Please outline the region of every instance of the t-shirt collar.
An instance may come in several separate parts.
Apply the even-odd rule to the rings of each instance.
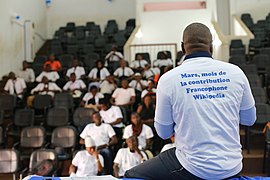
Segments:
[[[204,51],[197,51],[199,52],[195,52],[191,54],[185,56],[184,60],[195,58],[200,57],[205,57],[212,58],[211,54],[208,53],[210,52]]]

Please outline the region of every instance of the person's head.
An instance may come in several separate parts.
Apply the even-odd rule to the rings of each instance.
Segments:
[[[79,60],[76,58],[72,60],[72,67],[77,67],[79,64]]]
[[[112,45],[112,46],[111,50],[115,52],[117,51],[117,46],[116,45]]]
[[[16,78],[16,76],[14,72],[10,72],[9,75],[9,79],[15,80]]]
[[[41,82],[45,84],[48,84],[49,83],[49,79],[45,76],[43,76]]]
[[[145,70],[149,70],[151,66],[148,64],[145,65]]]
[[[85,147],[88,153],[92,155],[96,148],[96,146],[95,142],[93,138],[89,136],[87,136],[84,141],[85,141]]]
[[[76,74],[75,73],[71,73],[70,76],[70,81],[75,82],[76,78]]]
[[[22,63],[22,66],[24,70],[28,68],[28,63],[25,59]]]
[[[155,87],[155,83],[153,79],[149,79],[148,82],[148,89],[151,89]]]
[[[133,135],[134,136],[130,136],[130,137],[126,139],[126,143],[127,145],[130,150],[134,150],[138,148],[138,141],[137,137]]]
[[[52,61],[56,60],[55,59],[55,56],[52,52],[49,56],[49,60]]]
[[[102,120],[100,113],[98,112],[94,112],[92,115],[92,119],[94,123],[98,126],[101,124],[101,118]]]
[[[106,79],[109,83],[113,83],[115,80],[113,75],[109,75],[105,77],[107,78]]]
[[[186,27],[183,33],[183,40],[181,45],[182,47],[182,51],[187,55],[195,52],[202,51],[208,51],[211,55],[213,50],[212,43],[212,36],[210,31],[208,27],[201,23],[192,23]]]
[[[94,85],[93,84],[90,88],[90,90],[89,90],[92,94],[94,97],[96,95],[98,91],[98,87]]]
[[[141,74],[139,73],[135,73],[134,78],[136,81],[140,81],[142,78]]]
[[[133,112],[131,115],[131,123],[136,126],[141,124],[142,123],[140,115],[136,112]]]
[[[108,99],[104,98],[103,98],[99,100],[100,109],[105,111],[109,109],[110,107],[110,103]]]
[[[150,94],[146,94],[143,98],[143,104],[148,105],[149,105],[153,103],[152,100],[152,96]]]
[[[142,60],[143,58],[141,54],[137,54],[135,60]]]
[[[120,67],[123,67],[121,68],[126,67],[126,61],[123,59],[122,58],[119,62]]]
[[[129,86],[128,80],[126,79],[122,79],[121,82],[121,87],[125,89],[127,89]]]
[[[96,66],[98,69],[102,69],[104,65],[103,61],[101,60],[97,60],[96,62]]]

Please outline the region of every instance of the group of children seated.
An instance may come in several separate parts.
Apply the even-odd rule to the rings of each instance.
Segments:
[[[112,174],[116,177],[122,177],[126,170],[144,161],[148,158],[147,153],[150,149],[154,154],[161,149],[160,139],[157,136],[153,127],[155,109],[156,89],[155,89],[159,76],[171,68],[173,64],[172,60],[167,58],[166,53],[162,54],[161,59],[156,60],[153,67],[139,55],[128,65],[127,61],[123,60],[123,55],[114,48],[105,58],[105,62],[102,60],[96,60],[96,66],[90,70],[88,75],[78,59],[73,59],[71,67],[63,71],[60,63],[52,53],[44,64],[44,69],[36,78],[33,70],[29,67],[27,62],[23,60],[23,68],[15,74],[14,72],[10,72],[4,90],[8,93],[17,96],[17,102],[21,105],[31,107],[36,94],[47,94],[54,98],[55,93],[64,92],[72,94],[74,101],[74,107],[81,107],[92,108],[96,111],[92,116],[92,122],[83,128],[82,132],[80,132],[80,144],[85,145],[85,150],[77,153],[72,161],[69,171],[71,176],[88,176],[100,174]],[[123,142],[125,142],[127,147],[123,147]]]

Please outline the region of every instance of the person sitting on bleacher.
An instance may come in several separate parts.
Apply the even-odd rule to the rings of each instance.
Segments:
[[[80,66],[79,67],[79,62],[77,58],[76,58],[72,60],[72,66],[67,70],[66,75],[69,79],[71,77],[69,76],[73,73],[77,74],[76,75],[76,79],[83,79],[84,75],[85,75],[85,71],[84,67]]]
[[[81,102],[81,106],[83,106],[88,108],[92,108],[96,110],[97,111],[98,111],[99,103],[100,99],[104,98],[104,95],[98,91],[98,87],[94,85],[93,84],[90,88],[89,92],[86,93],[83,98]]]
[[[140,150],[149,150],[151,146],[152,141],[151,140],[154,136],[152,129],[147,125],[143,124],[139,114],[135,112],[134,111],[131,115],[131,124],[125,127],[123,135],[123,139],[126,139],[133,135],[137,136],[138,140],[138,146]]]
[[[130,67],[134,70],[132,71],[138,72],[142,72],[144,69],[147,63],[148,65],[148,62],[144,59],[143,58],[140,54],[137,54],[135,60],[134,60],[130,63]]]
[[[156,67],[157,68],[153,68],[148,64],[146,64],[143,72],[143,78],[148,79],[154,79],[155,77],[156,76],[160,74],[160,69]]]
[[[102,82],[106,77],[110,75],[110,74],[106,67],[104,67],[104,64],[102,60],[97,60],[96,63],[96,67],[93,68],[90,72],[88,76],[90,81],[93,82]]]
[[[136,136],[130,136],[130,137],[126,139],[127,148],[123,148],[119,149],[114,160],[114,167],[113,165],[114,172],[114,176],[118,178],[122,178],[124,175],[125,171],[143,162],[147,159],[138,147],[138,140]]]
[[[49,81],[54,82],[60,78],[59,74],[55,71],[52,71],[50,66],[48,63],[45,67],[45,68],[36,79],[37,82],[41,82],[43,77],[45,76],[47,77]]]
[[[118,66],[119,68],[119,62],[122,58],[123,60],[123,55],[122,53],[117,51],[117,46],[115,45],[113,45],[111,51],[107,54],[105,58],[107,66],[110,71],[110,72],[114,72],[117,68]]]
[[[164,72],[164,68],[168,67],[173,66],[173,62],[172,59],[171,59],[167,57],[167,53],[165,52],[161,52],[160,54],[160,58],[154,61],[154,62],[153,66],[155,67],[159,67],[161,72],[160,74],[162,75]]]
[[[49,65],[51,70],[54,71],[60,71],[62,67],[61,63],[59,62],[61,61],[56,60],[55,56],[52,52],[49,56],[49,59],[46,61],[45,62],[43,66],[44,68],[45,69],[47,65]]]
[[[155,83],[153,79],[149,79],[148,81],[148,85],[147,88],[142,91],[141,98],[143,99],[145,95],[149,94],[149,96],[150,94],[152,98],[154,103],[155,103],[156,97],[156,92]]]
[[[120,60],[120,67],[115,70],[113,74],[116,77],[121,80],[122,79],[124,78],[131,79],[134,74],[133,70],[131,68],[127,67],[126,62],[125,60]]]
[[[18,77],[22,78],[24,79],[26,83],[33,83],[35,80],[35,76],[34,72],[32,68],[29,68],[28,62],[25,59],[22,63],[22,70],[21,68],[18,72]]]
[[[17,75],[13,72],[10,72],[9,74],[9,78],[5,85],[4,90],[8,93],[17,97],[18,102],[21,103],[19,102],[23,103],[24,93],[25,95],[26,89],[26,84],[24,80],[24,79],[15,76]]]
[[[104,99],[105,98],[108,100],[110,100],[111,96],[113,92],[117,87],[115,80],[113,75],[108,75],[110,76],[107,76],[105,80],[100,84],[100,92],[104,95]]]
[[[92,114],[92,119],[94,123],[91,123],[86,126],[80,135],[81,139],[80,140],[80,144],[85,144],[85,140],[87,136],[91,136],[95,141],[97,149],[103,157],[104,159],[104,166],[105,174],[112,174],[112,168],[113,164],[112,153],[110,149],[109,148],[117,143],[117,139],[114,131],[110,124],[102,123],[101,114],[100,116],[99,112],[96,112]]]
[[[104,160],[102,156],[102,155],[99,154],[96,148],[96,144],[94,139],[92,137],[88,136],[87,136],[84,141],[86,150],[78,151],[72,161],[72,163],[69,168],[69,171],[70,177],[80,177],[95,176],[102,172],[104,165]]]

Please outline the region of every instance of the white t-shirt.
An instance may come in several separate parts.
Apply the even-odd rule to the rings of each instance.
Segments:
[[[106,77],[110,75],[109,70],[108,72],[107,68],[103,67],[100,71],[100,80],[104,80]],[[90,72],[88,76],[88,77],[93,78],[97,78],[97,74],[98,70],[97,68],[93,68]]]
[[[88,103],[88,101],[93,98],[93,94],[90,92],[89,92],[85,94],[82,100],[86,102],[87,105]],[[98,105],[99,104],[99,100],[105,97],[104,96],[102,93],[97,92],[97,93],[94,99],[95,99],[95,103]]]
[[[138,145],[139,149],[144,149],[146,146],[146,140],[152,138],[154,135],[152,129],[148,126],[144,124],[143,125],[142,130],[140,134],[137,138],[138,138]],[[123,139],[126,139],[133,135],[132,125],[129,125],[124,128]]]
[[[78,66],[76,67],[72,67],[67,70],[66,76],[69,77],[70,77],[71,73],[75,73],[76,75],[76,79],[80,79],[82,75],[85,75],[85,69],[82,67]]]
[[[86,87],[85,83],[81,80],[77,79],[79,80],[75,80],[74,82],[70,81],[67,82],[63,88],[63,90],[67,91],[68,90],[82,89],[86,88]]]
[[[147,70],[144,70],[143,75],[143,77],[147,78],[145,79],[153,78],[155,75],[160,74],[160,69],[158,68],[151,68]]]
[[[18,77],[22,78],[23,79],[27,82],[34,82],[35,80],[35,75],[33,69],[29,68],[28,68],[24,70],[21,69],[18,73]]]
[[[148,94],[153,94],[151,93],[156,94],[156,88],[152,88],[150,92],[148,89],[143,90],[141,96],[141,98],[145,98],[143,97]]]
[[[119,168],[119,176],[124,176],[125,172],[133,167],[134,167],[142,163],[142,159],[140,155],[136,152],[130,152],[130,149],[128,148],[123,148],[119,149],[114,160],[114,163],[117,163]]]
[[[141,91],[144,89],[140,84],[140,82],[139,84],[136,80],[132,80],[129,84],[130,87],[136,90]],[[141,84],[145,87],[147,87],[148,83],[146,80],[140,80]]]
[[[25,79],[19,78],[17,76],[16,80],[9,79],[6,83],[4,89],[4,90],[10,92],[8,93],[12,95],[14,94],[18,94],[22,93],[25,88],[26,88],[26,84],[24,80]],[[22,95],[18,95],[18,97],[22,98]]]
[[[133,75],[134,73],[132,69],[128,67],[123,67],[125,68],[120,67],[116,69],[113,74],[114,76],[119,77],[125,76],[128,77]]]
[[[119,60],[123,58],[123,56],[121,52],[113,51],[112,51],[106,55],[105,59],[110,61],[111,62],[119,61]]]
[[[115,131],[113,129],[111,125],[105,123],[101,123],[101,125],[99,126],[97,126],[93,123],[89,123],[84,129],[80,135],[81,138],[84,139],[88,136],[91,136],[94,140],[97,146],[103,145],[109,143],[111,136],[112,138],[115,134]]]
[[[176,156],[185,169],[197,176],[204,179],[223,179],[234,175],[240,172],[242,168],[242,154],[239,131],[239,111],[252,108],[255,104],[247,78],[239,67],[207,57],[194,57],[184,61],[182,65],[177,67],[166,73],[160,78],[157,89],[157,101],[155,117],[155,121],[163,125],[170,125],[175,123],[174,130],[175,134]]]
[[[41,82],[44,75],[45,76],[51,81],[54,82],[58,79],[60,78],[59,74],[55,71],[48,72],[44,71],[42,72],[41,73],[37,78],[36,76],[36,81],[39,82]]]
[[[92,176],[96,176],[98,173],[98,166],[95,157],[88,153],[87,150],[82,150],[78,152],[77,153],[73,159],[72,162],[73,165],[77,167],[76,176],[79,177]],[[104,161],[103,157],[99,154],[99,160],[102,166],[103,168],[104,166]]]
[[[110,108],[105,111],[104,110],[100,110],[100,114],[104,122],[104,123],[108,123],[108,124],[113,122],[120,118],[124,118],[123,117],[122,113],[119,107],[117,106],[111,106]],[[116,127],[120,127],[119,128],[123,127],[123,123],[122,122],[120,123],[112,126]]]
[[[154,62],[154,66],[159,67],[159,68],[163,66],[169,66],[173,65],[173,61],[172,60],[168,58],[169,59],[158,59]]]
[[[118,105],[123,105],[129,103],[132,96],[136,97],[135,96],[135,90],[132,88],[128,88],[126,89],[122,88],[118,88],[113,92],[112,97],[115,98],[115,104]]]
[[[59,91],[60,92],[62,91],[60,87],[58,87],[55,83],[51,82],[47,83],[49,84],[40,83],[34,88],[31,90],[31,94],[34,94],[35,92],[39,92],[39,94],[43,95],[47,94],[52,96],[53,98],[55,94],[54,90],[55,91]],[[46,88],[48,88],[49,91],[42,91]],[[41,91],[43,92],[40,92]]]
[[[109,81],[105,80],[100,84],[100,92],[103,94],[112,94],[115,89],[116,89],[116,85],[108,82]]]
[[[144,68],[146,64],[147,64],[149,63],[145,60],[144,59],[140,60],[135,60],[131,62],[129,66],[132,68],[137,68],[141,67]]]

